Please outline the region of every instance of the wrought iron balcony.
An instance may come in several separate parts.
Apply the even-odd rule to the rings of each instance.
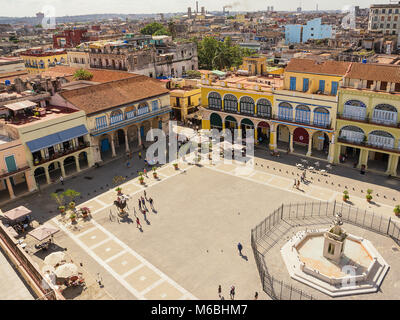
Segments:
[[[88,142],[84,142],[78,146],[69,148],[69,149],[62,151],[57,152],[47,158],[45,158],[35,161],[34,159],[33,164],[34,166],[38,166],[44,163],[45,163],[56,160],[57,159],[76,152],[87,148],[90,147],[90,143]]]
[[[359,116],[350,115],[346,115],[342,113],[337,113],[337,117],[338,119],[352,121],[356,122],[372,124],[387,127],[391,127],[400,128],[400,122],[390,121],[389,121],[385,119],[374,118],[370,118],[366,116],[365,117]]]
[[[338,142],[340,142],[352,145],[366,147],[372,149],[374,149],[380,151],[384,151],[391,152],[400,153],[400,148],[398,147],[392,147],[381,145],[374,144],[370,143],[367,141],[361,141],[351,140],[344,137],[338,137]]]

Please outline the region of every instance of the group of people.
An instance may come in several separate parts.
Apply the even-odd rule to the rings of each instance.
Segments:
[[[300,188],[300,182],[306,183],[306,171],[304,170],[301,175],[299,180],[295,179],[294,180],[294,186],[292,187],[296,187],[294,188],[298,189]]]
[[[230,292],[230,296],[231,300],[234,300],[235,294],[236,293],[235,290],[235,286],[231,286]],[[219,285],[218,290],[218,295],[221,300],[225,300],[224,296],[222,294],[222,289],[221,285]],[[257,300],[258,298],[258,292],[255,292],[254,300]]]
[[[146,201],[148,202],[152,210],[154,211],[153,200],[151,197],[147,198],[147,195],[145,189],[144,191],[144,196],[141,196],[138,200],[138,205],[139,211],[143,214],[145,221],[146,219],[146,213],[149,212],[149,211],[146,205]],[[138,217],[136,213],[136,209],[134,206],[134,214],[136,218],[136,220],[137,228],[141,229],[142,228],[139,217]]]

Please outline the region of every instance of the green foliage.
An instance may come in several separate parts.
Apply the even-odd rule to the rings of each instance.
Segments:
[[[64,193],[63,191],[63,196],[69,198],[70,202],[73,202],[74,199],[80,196],[81,193],[76,191],[72,189],[67,189]]]
[[[51,193],[51,197],[56,201],[59,206],[63,206],[64,195],[63,193],[61,194],[55,193]]]
[[[367,189],[367,194],[372,194],[373,190],[371,189]]]
[[[201,78],[201,73],[199,71],[195,70],[188,70],[187,69],[186,74],[189,78]]]
[[[170,35],[169,31],[161,24],[157,22],[153,22],[153,23],[148,24],[143,28],[139,31],[143,34],[146,35],[156,35],[154,36],[161,35]]]
[[[73,78],[76,80],[91,80],[93,78],[93,74],[87,70],[81,68],[74,73]]]
[[[197,43],[198,47],[199,68],[202,69],[212,70],[215,69],[219,70],[228,69],[232,67],[239,67],[243,61],[243,57],[248,56],[254,54],[254,51],[246,48],[242,48],[237,45],[233,45],[230,37],[225,38],[224,42],[219,41],[212,37],[206,37]]]
[[[397,217],[398,216],[400,215],[400,205],[396,205],[394,208],[394,210],[393,210]]]
[[[226,18],[230,20],[235,19],[235,17],[230,15],[231,16],[229,16]]]

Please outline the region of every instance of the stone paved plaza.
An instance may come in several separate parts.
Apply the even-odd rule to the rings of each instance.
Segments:
[[[341,193],[331,187],[316,183],[301,186],[301,191],[293,188],[293,176],[284,172],[288,165],[265,159],[256,158],[257,165],[253,171],[237,170],[236,163],[198,166],[183,164],[176,171],[170,163],[158,169],[159,181],[150,176],[145,179],[146,187],[141,186],[137,179],[137,170],[144,168],[136,161],[133,168],[126,169],[124,161],[116,160],[99,169],[92,169],[75,178],[67,180],[64,187],[59,184],[44,189],[37,195],[21,199],[7,206],[12,208],[18,205],[25,205],[33,211],[33,218],[42,223],[50,220],[62,230],[54,238],[59,248],[67,248],[68,255],[76,263],[81,263],[91,284],[89,293],[82,292],[80,299],[218,299],[217,291],[218,285],[222,285],[224,298],[229,298],[230,285],[236,285],[236,299],[252,299],[256,290],[259,294],[260,299],[269,299],[262,289],[250,243],[250,230],[281,204],[320,200],[325,201],[341,200]],[[70,187],[83,193],[77,204],[91,208],[93,219],[85,222],[81,221],[74,227],[57,215],[55,202],[48,196],[50,192]],[[112,203],[117,197],[111,182],[114,175],[124,175],[128,177],[122,186],[122,191],[132,197],[128,202],[130,218],[119,222],[116,218],[116,208]],[[156,212],[147,213],[147,223],[137,207],[138,198],[144,193],[153,198]],[[375,206],[378,212],[394,218],[391,205],[376,202]],[[133,208],[135,206],[143,228],[143,233],[136,228]],[[353,196],[353,203],[367,208],[366,200]],[[98,272],[101,276],[104,288],[96,288],[95,279]],[[242,242],[244,258],[238,255],[237,242]],[[33,256],[39,265],[44,257]],[[291,166],[292,172],[300,172]],[[315,179],[321,177],[314,174]]]

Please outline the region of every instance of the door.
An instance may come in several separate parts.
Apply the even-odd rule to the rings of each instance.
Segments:
[[[108,138],[106,138],[102,140],[101,143],[101,150],[102,152],[106,152],[106,151],[110,150],[110,144]]]
[[[6,167],[7,165],[8,172],[12,172],[17,170],[17,168],[15,160],[13,155],[11,156],[5,157]]]
[[[337,94],[338,86],[338,82],[334,81],[332,81],[331,92],[332,95],[336,95]]]
[[[303,92],[307,92],[309,87],[309,80],[308,78],[304,78],[303,81]]]
[[[296,77],[290,77],[290,90],[295,91],[296,89]]]
[[[140,129],[140,134],[143,139],[145,135],[144,132],[144,126],[141,126]]]

